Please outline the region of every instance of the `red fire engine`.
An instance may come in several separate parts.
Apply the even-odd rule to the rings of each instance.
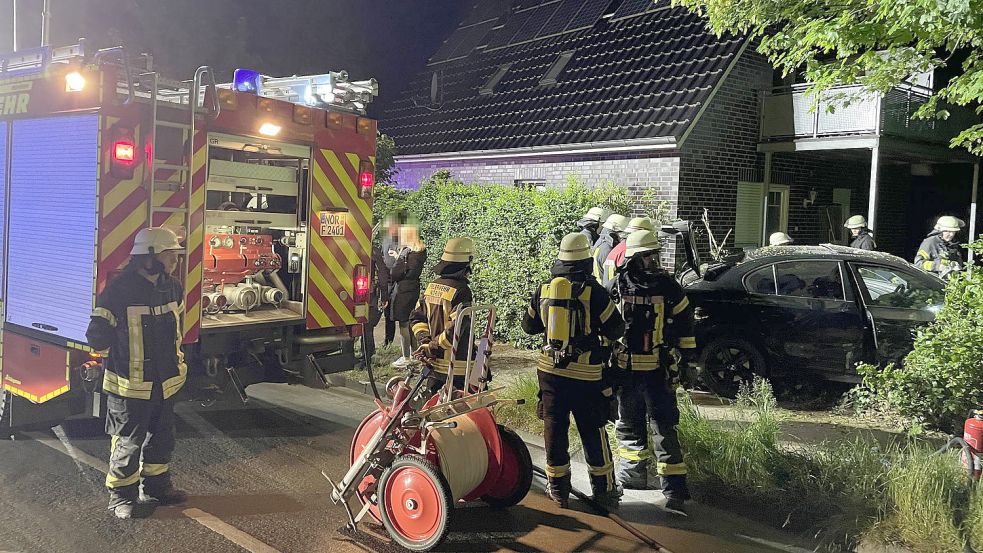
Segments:
[[[179,275],[186,289],[183,320],[190,390],[244,390],[248,384],[294,372],[315,382],[326,373],[354,365],[353,343],[367,317],[376,122],[364,116],[365,107],[378,92],[375,80],[351,81],[345,72],[274,79],[253,71],[237,69],[233,83],[218,85],[210,68],[201,66],[190,81],[171,81],[159,75],[146,54],[136,63],[121,47],[88,53],[84,43],[64,48],[46,47],[0,56],[0,244],[4,245],[0,274],[0,353],[0,412],[8,424],[53,421],[87,411],[99,413],[99,360],[86,344],[85,332],[96,295],[127,262],[134,235],[143,227],[165,225],[177,231],[186,249]]]

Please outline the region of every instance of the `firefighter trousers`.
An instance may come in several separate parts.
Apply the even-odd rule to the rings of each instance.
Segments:
[[[619,419],[615,426],[618,447],[617,478],[622,487],[632,489],[646,489],[648,485],[648,470],[654,457],[660,481],[660,487],[668,498],[690,499],[686,483],[686,468],[677,432],[680,415],[675,396],[665,368],[648,371],[629,371],[618,392],[619,406]],[[649,432],[651,428],[651,444],[649,444]]]
[[[570,475],[569,434],[570,415],[573,415],[582,444],[594,493],[607,492],[614,490],[614,466],[606,428],[609,401],[602,394],[602,382],[581,381],[538,371],[540,393],[536,412],[545,425],[546,472],[550,480],[561,479]]]
[[[146,495],[157,497],[167,492],[171,488],[169,465],[174,447],[174,398],[162,400],[159,385],[155,384],[151,401],[107,395],[107,408],[106,431],[112,438],[109,470],[105,481],[111,496],[110,508],[127,501],[138,501],[141,482]]]

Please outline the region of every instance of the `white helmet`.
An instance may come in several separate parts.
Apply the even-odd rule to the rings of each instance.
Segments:
[[[609,216],[602,225],[603,228],[618,232],[623,232],[629,223],[629,219],[622,215],[616,213]]]
[[[611,211],[605,208],[601,207],[593,207],[588,210],[588,212],[584,215],[584,219],[600,223],[604,222],[611,214]]]
[[[771,234],[769,238],[769,245],[774,246],[778,246],[787,245],[793,243],[793,240],[790,236],[783,232],[776,232]]]
[[[866,218],[862,215],[854,215],[847,219],[843,226],[848,229],[865,228],[867,224]]]
[[[168,228],[164,227],[153,227],[141,229],[136,235],[130,255],[138,255],[155,254],[171,250],[181,250],[185,249],[179,243],[176,233]]]

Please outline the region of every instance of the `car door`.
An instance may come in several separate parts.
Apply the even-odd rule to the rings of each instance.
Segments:
[[[851,262],[849,266],[859,287],[869,329],[871,333],[878,365],[902,360],[912,348],[915,330],[933,321],[944,300],[944,283],[936,277],[916,271],[874,263]]]
[[[768,349],[784,367],[775,367],[791,372],[803,370],[822,373],[831,379],[844,374],[863,358],[864,320],[853,290],[844,286],[844,268],[838,260],[793,260],[772,264],[770,279],[765,272],[750,273],[745,281],[752,305],[764,327],[762,339]]]

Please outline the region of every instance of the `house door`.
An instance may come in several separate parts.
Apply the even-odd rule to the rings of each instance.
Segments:
[[[770,185],[766,203],[762,202],[763,183],[740,182],[738,186],[736,222],[735,227],[735,246],[746,248],[755,248],[767,243],[768,237],[773,232],[787,232],[788,220],[789,186],[774,184]]]

